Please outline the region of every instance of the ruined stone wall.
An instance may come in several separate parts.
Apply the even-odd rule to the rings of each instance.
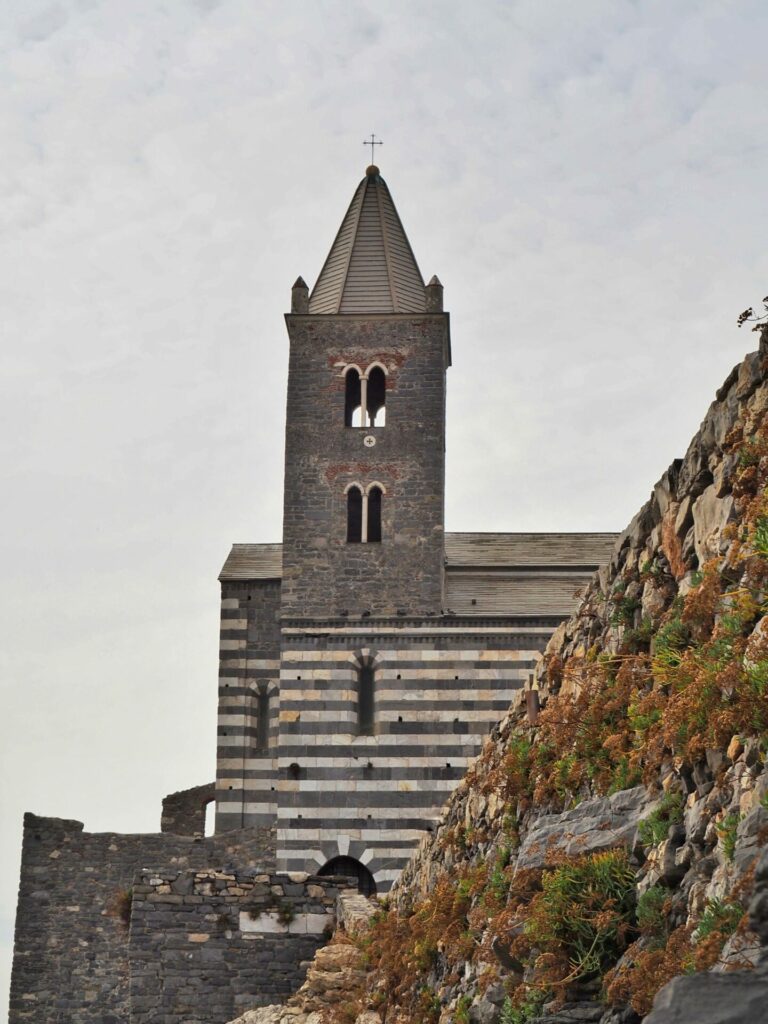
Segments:
[[[239,870],[272,867],[274,857],[272,832],[268,829],[231,832],[224,835],[197,839],[166,834],[134,835],[84,832],[81,822],[25,815],[9,1019],[12,1024],[23,1021],[50,1024],[115,1024],[128,1020],[128,933],[124,918],[136,871],[150,867],[182,869],[237,865]]]
[[[439,614],[442,604],[444,547],[443,532],[445,422],[445,380],[448,355],[448,322],[446,314],[425,315],[331,316],[288,316],[291,345],[287,404],[282,604],[284,616],[326,616],[339,614]],[[386,367],[386,426],[366,428],[344,427],[344,366],[352,364],[364,370],[375,361]],[[346,487],[355,482],[364,487],[376,481],[384,487],[381,543],[346,543]],[[364,443],[367,435],[376,441],[371,448]]]
[[[299,987],[306,973],[306,966],[335,926],[335,905],[340,893],[356,887],[349,879],[270,873],[166,870],[142,873],[133,888],[130,933],[130,1024],[147,1024],[161,1020],[167,1024],[223,1024],[243,1008],[267,1004],[286,997]]]
[[[206,806],[215,798],[215,783],[210,783],[171,794],[164,798],[162,806],[161,832],[177,835],[191,836],[205,833]]]

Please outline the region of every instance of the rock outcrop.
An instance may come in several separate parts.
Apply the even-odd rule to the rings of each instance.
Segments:
[[[535,674],[534,691],[494,730],[483,753],[453,794],[436,829],[426,836],[390,895],[389,905],[353,946],[346,940],[319,952],[300,997],[263,1022],[390,1024],[560,1024],[579,1020],[614,1024],[768,1020],[768,768],[768,347],[765,331],[759,348],[729,375],[683,459],[673,462],[617,543],[611,560],[589,583],[576,614],[556,631]]]

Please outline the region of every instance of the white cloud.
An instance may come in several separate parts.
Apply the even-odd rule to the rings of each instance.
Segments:
[[[4,904],[14,904],[19,822],[23,809],[84,819],[90,828],[154,829],[163,793],[210,778],[213,770],[217,573],[231,540],[279,538],[286,345],[282,319],[296,274],[315,277],[367,159],[361,141],[372,129],[385,140],[378,157],[424,272],[440,274],[452,316],[454,364],[449,381],[448,528],[621,528],[673,456],[681,454],[720,381],[755,339],[734,329],[735,314],[765,293],[768,265],[762,234],[766,158],[764,43],[768,13],[761,1],[514,3],[297,3],[9,0],[0,11],[0,291],[2,360],[0,443],[4,485],[2,667],[8,734],[2,748],[7,781]]]

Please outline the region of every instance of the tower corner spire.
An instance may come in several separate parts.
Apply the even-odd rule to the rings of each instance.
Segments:
[[[309,292],[307,284],[300,275],[296,280],[292,287],[291,298],[291,313],[298,314],[307,314],[309,311]]]
[[[436,274],[433,276],[425,287],[426,309],[427,312],[443,312],[443,286]]]

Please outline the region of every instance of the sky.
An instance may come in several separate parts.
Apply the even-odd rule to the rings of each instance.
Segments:
[[[369,158],[361,142],[372,130],[383,142],[376,155],[426,280],[437,272],[451,313],[453,362],[449,375],[446,526],[450,530],[621,530],[672,459],[682,455],[723,378],[757,341],[735,318],[768,291],[765,202],[768,173],[768,7],[763,0],[462,0],[374,3],[367,0],[6,0],[0,7],[0,558],[0,639],[2,826],[0,845],[0,1001],[6,1003],[23,811],[82,820],[90,831],[157,831],[162,796],[214,777],[219,571],[232,542],[280,540],[287,345],[283,317],[299,273],[312,285]]]

